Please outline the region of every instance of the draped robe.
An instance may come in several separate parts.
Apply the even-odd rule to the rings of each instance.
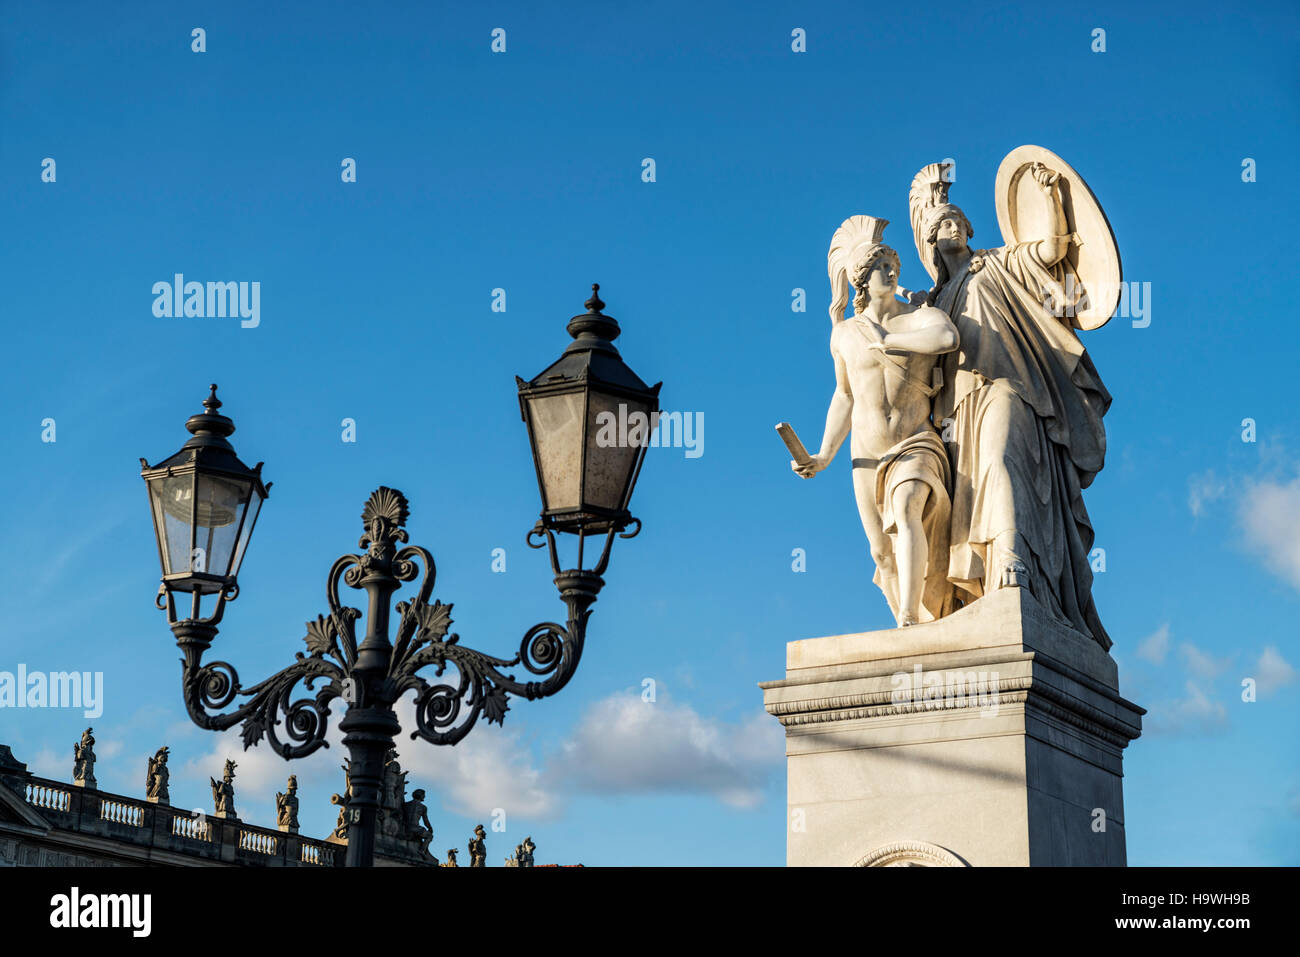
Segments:
[[[1015,530],[1017,556],[1029,566],[1031,592],[1049,612],[1108,649],[1112,643],[1098,617],[1091,593],[1093,577],[1088,557],[1095,537],[1081,494],[1104,464],[1105,432],[1102,419],[1112,400],[1074,329],[1044,306],[1044,300],[1059,302],[1064,265],[1046,266],[1033,242],[974,253],[971,271],[944,284],[934,303],[950,315],[960,333],[960,349],[941,358],[945,384],[935,398],[934,422],[943,432],[954,474],[948,579],[967,602],[983,595],[986,587],[997,587],[1003,570],[994,566],[993,542],[999,534]]]

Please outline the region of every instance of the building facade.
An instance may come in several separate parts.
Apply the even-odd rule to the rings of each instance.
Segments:
[[[341,808],[337,831],[323,839],[298,834],[296,781],[291,778],[286,792],[277,796],[277,826],[267,827],[243,821],[236,815],[233,786],[234,762],[228,762],[222,781],[213,780],[215,810],[209,814],[171,806],[166,790],[165,748],[149,760],[146,799],[100,791],[94,777],[93,739],[88,731],[77,748],[73,783],[36,776],[13,755],[9,746],[0,744],[0,866],[99,866],[152,865],[194,867],[341,867],[346,854],[345,794],[333,796]],[[376,844],[376,866],[439,866],[440,862],[427,851],[431,830],[423,825],[409,826],[413,816],[427,821],[421,802],[405,798],[405,772],[401,772],[393,754]]]

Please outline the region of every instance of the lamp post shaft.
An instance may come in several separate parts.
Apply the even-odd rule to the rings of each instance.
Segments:
[[[345,735],[342,743],[348,748],[350,796],[346,799],[348,820],[346,867],[372,867],[374,861],[375,841],[385,758],[394,745],[400,726],[390,705],[360,707],[353,705],[339,724]]]
[[[362,561],[364,572],[358,583],[368,596],[367,630],[351,674],[353,692],[340,725],[349,754],[348,841],[346,864],[350,867],[373,867],[376,834],[386,759],[401,729],[392,707],[396,696],[389,677],[393,648],[389,638],[390,606],[392,595],[402,583],[394,573],[395,541],[405,540],[405,533],[393,527],[386,518],[373,519],[368,529],[369,549]]]

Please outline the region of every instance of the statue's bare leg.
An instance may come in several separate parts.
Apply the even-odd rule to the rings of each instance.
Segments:
[[[861,520],[868,539],[872,558],[881,574],[881,587],[893,615],[897,620],[899,608],[898,577],[892,543],[884,532],[875,497],[876,469],[858,466],[853,468],[853,480],[855,495]]]
[[[901,484],[893,490],[891,503],[897,528],[895,554],[897,567],[899,599],[898,624],[903,627],[918,623],[921,599],[923,593],[928,555],[928,548],[922,520],[930,489],[923,481],[911,480]]]

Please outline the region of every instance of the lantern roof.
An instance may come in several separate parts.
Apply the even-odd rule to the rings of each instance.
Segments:
[[[183,469],[199,469],[235,475],[253,477],[263,498],[267,496],[271,483],[262,484],[261,475],[262,461],[250,468],[241,461],[227,438],[236,429],[233,420],[217,411],[223,403],[216,396],[217,384],[211,384],[209,396],[202,402],[205,412],[193,415],[186,422],[186,427],[192,436],[175,454],[152,466],[141,457],[142,470],[149,472],[177,471]]]
[[[577,380],[588,380],[613,389],[636,393],[657,394],[661,384],[650,387],[625,364],[612,341],[622,333],[617,320],[603,313],[604,303],[598,296],[599,284],[593,283],[591,297],[584,303],[588,311],[573,317],[567,325],[567,330],[574,340],[565,350],[561,357],[528,382],[517,378],[520,389],[544,389],[551,386],[570,385]]]

